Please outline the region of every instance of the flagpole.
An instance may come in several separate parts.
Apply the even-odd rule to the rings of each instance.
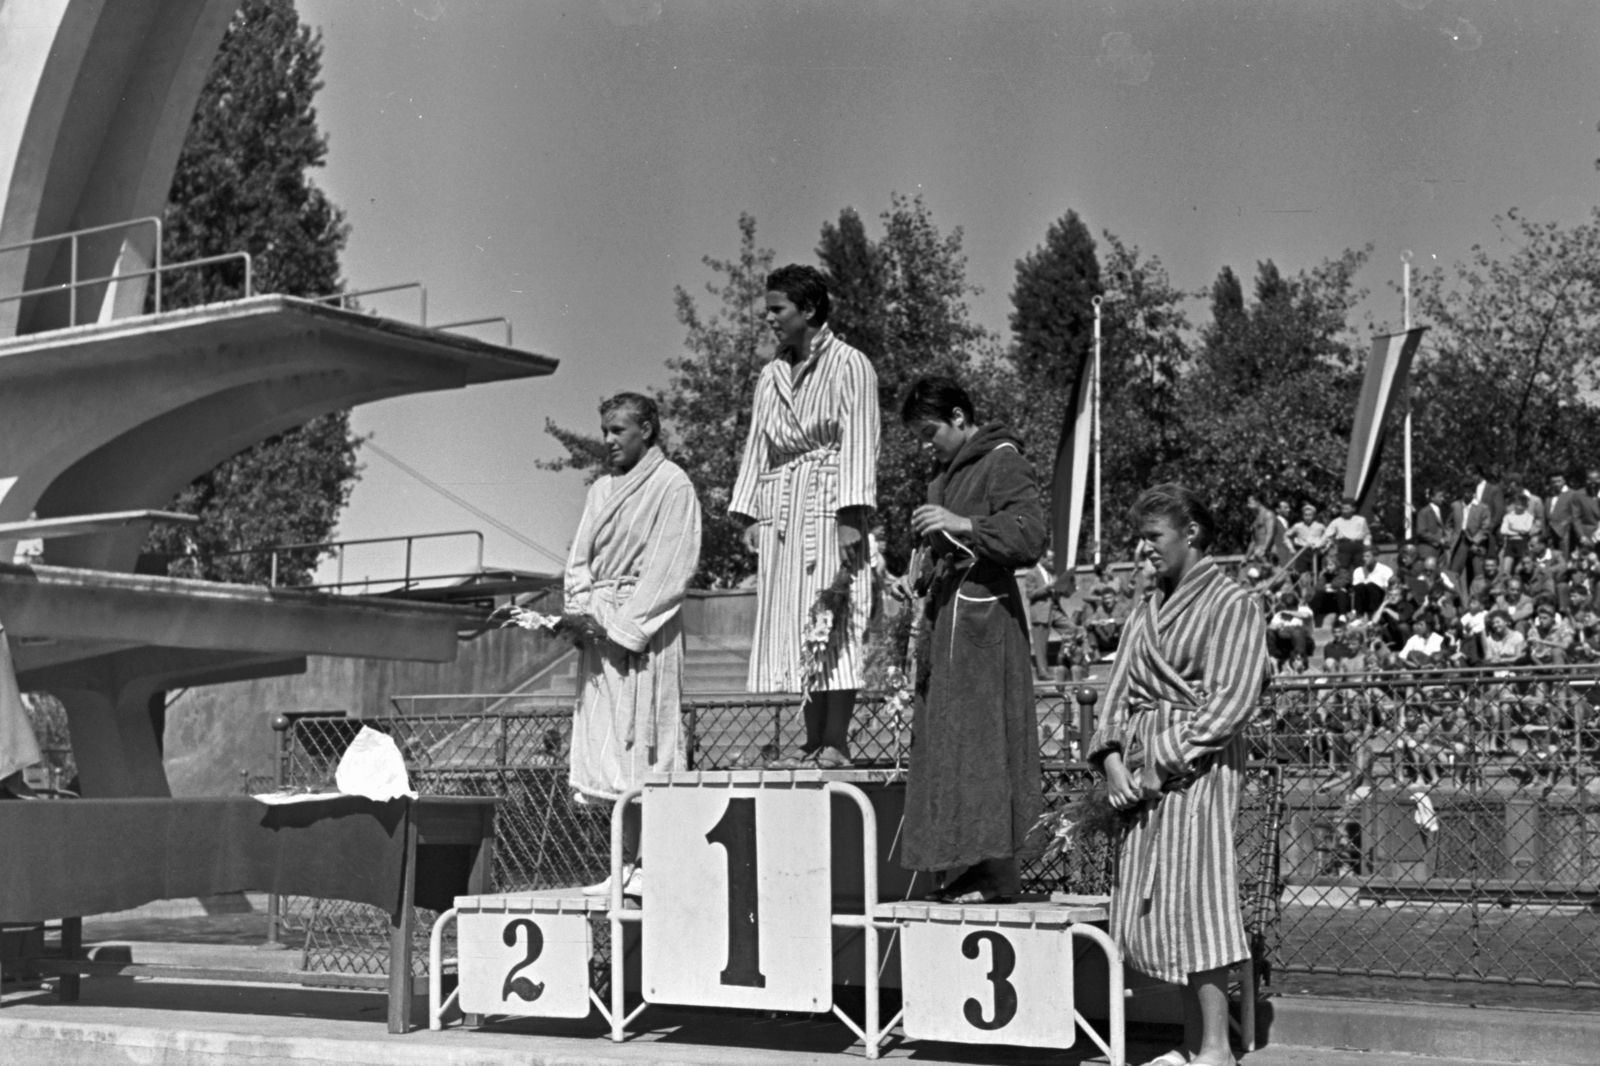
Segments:
[[[1102,539],[1101,521],[1103,488],[1101,454],[1100,392],[1101,372],[1101,313],[1102,297],[1097,295],[1092,298],[1094,312],[1093,361],[1091,385],[1092,410],[1091,433],[1093,439],[1095,496],[1094,501],[1094,545],[1093,562],[1097,568],[1101,563]]]
[[[1410,388],[1408,381],[1405,399],[1403,441],[1403,459],[1405,504],[1403,509],[1405,541],[1412,540],[1414,507],[1412,453],[1412,418]],[[1411,305],[1411,268],[1412,252],[1408,249],[1402,252],[1403,329],[1408,332],[1412,328]]]

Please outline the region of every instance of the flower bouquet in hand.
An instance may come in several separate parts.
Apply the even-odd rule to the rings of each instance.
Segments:
[[[569,611],[558,615],[541,613],[513,605],[505,611],[503,627],[515,626],[534,631],[543,632],[581,646],[601,642],[606,639],[606,628],[594,617],[586,613]]]
[[[828,654],[843,628],[849,609],[853,572],[849,565],[842,565],[829,585],[821,590],[809,610],[801,641],[801,690],[803,695],[808,695],[819,688],[823,681]]]
[[[1063,853],[1071,850],[1090,836],[1112,837],[1125,826],[1128,816],[1111,806],[1105,784],[1102,782],[1058,809],[1046,811],[1033,826],[1030,835],[1042,833],[1048,834],[1050,838],[1042,859],[1048,862]]]

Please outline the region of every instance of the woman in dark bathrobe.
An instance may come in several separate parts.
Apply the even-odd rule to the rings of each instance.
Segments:
[[[1010,898],[1020,891],[1018,864],[1043,805],[1027,610],[1013,573],[1038,561],[1046,546],[1045,524],[1034,473],[1014,432],[1001,424],[979,425],[971,399],[955,380],[932,376],[915,382],[903,405],[902,420],[945,468],[929,486],[928,503],[916,509],[911,522],[932,564],[927,591],[931,638],[931,669],[914,726],[902,846],[904,867],[930,871],[967,870],[937,894],[952,901],[977,902]]]

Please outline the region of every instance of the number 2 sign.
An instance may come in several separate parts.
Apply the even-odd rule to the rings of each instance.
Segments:
[[[479,912],[458,914],[459,1004],[463,1012],[480,1014],[580,1018],[589,1015],[589,961],[593,950],[589,920],[584,914]]]
[[[904,1028],[908,1038],[975,1043],[1000,1043],[1042,1047],[1068,1048],[1077,1038],[1073,1012],[1073,941],[1065,927],[1036,927],[915,921],[907,924],[902,933],[902,978],[905,1009]]]
[[[747,788],[678,786],[648,787],[644,795],[642,853],[649,881],[642,932],[642,973],[644,997],[648,1002],[779,1010],[824,1011],[831,1006],[832,962],[829,794],[818,788],[753,787]]]

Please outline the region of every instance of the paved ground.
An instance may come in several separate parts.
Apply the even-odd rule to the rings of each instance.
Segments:
[[[516,1062],[522,1066],[689,1066],[797,1066],[862,1060],[862,1050],[839,1024],[810,1019],[772,1018],[737,1012],[648,1010],[639,1020],[640,1033],[626,1044],[611,1044],[597,1023],[507,1023],[474,1031],[461,1028],[391,1037],[384,1029],[384,999],[376,994],[275,987],[199,985],[181,982],[101,978],[84,981],[82,1002],[64,1006],[44,991],[7,993],[0,1014],[0,1059],[37,1066],[160,1063],[164,1066],[335,1064],[339,1066],[499,1066]],[[931,1064],[1066,1066],[1105,1060],[1075,1052],[983,1048],[949,1044],[899,1043],[887,1049],[884,1058]],[[1359,1050],[1273,1047],[1248,1055],[1248,1066],[1444,1066],[1469,1060],[1367,1053]],[[1162,1049],[1154,1044],[1133,1044],[1129,1052],[1136,1063]]]

